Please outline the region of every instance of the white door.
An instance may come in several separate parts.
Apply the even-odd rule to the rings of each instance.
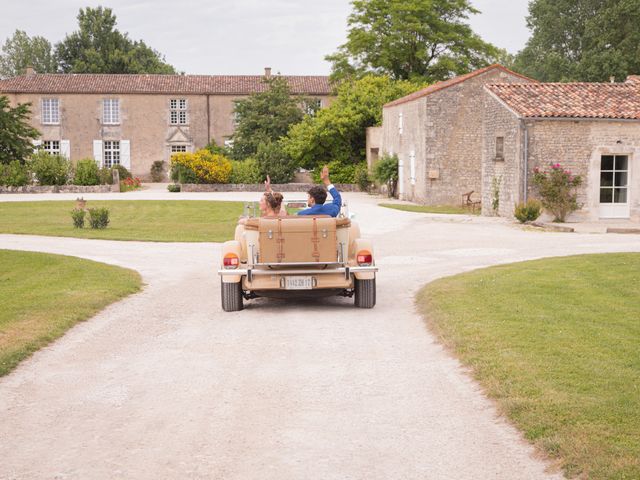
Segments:
[[[600,198],[599,211],[600,218],[629,218],[629,194],[628,189],[629,181],[629,157],[626,155],[601,155],[600,182],[600,189],[599,194]]]

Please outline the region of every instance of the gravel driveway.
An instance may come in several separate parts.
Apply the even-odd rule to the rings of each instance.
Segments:
[[[414,309],[413,297],[417,289],[433,279],[485,266],[555,255],[640,250],[639,236],[526,232],[499,219],[414,214],[376,207],[376,199],[360,194],[346,194],[365,235],[374,239],[379,267],[378,304],[373,310],[355,310],[353,300],[337,298],[326,301],[253,300],[243,312],[223,313],[220,306],[219,280],[214,272],[220,245],[125,242],[0,235],[0,248],[40,251],[73,255],[137,269],[148,286],[140,293],[111,306],[26,361],[10,375],[0,379],[0,479],[191,479],[529,479],[560,478],[501,417],[460,365],[433,338]],[[247,194],[213,194],[206,198],[238,198]]]

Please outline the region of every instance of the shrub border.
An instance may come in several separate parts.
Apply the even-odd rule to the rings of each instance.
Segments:
[[[241,191],[252,192],[264,190],[264,184],[181,184],[181,192],[220,192]],[[304,193],[315,184],[309,183],[289,183],[287,184],[272,184],[271,186],[274,191],[285,192],[297,192]],[[358,184],[337,184],[336,182],[335,187],[342,192],[359,192]]]
[[[114,190],[112,185],[81,186],[77,185],[44,186],[32,185],[25,186],[16,187],[6,186],[0,186],[0,194],[6,193],[7,194],[24,193],[28,194],[41,193],[108,193],[114,191],[119,191],[119,186],[116,185],[116,190]]]

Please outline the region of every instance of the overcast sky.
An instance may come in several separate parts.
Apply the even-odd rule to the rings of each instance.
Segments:
[[[115,0],[105,2],[86,0],[81,2],[69,0],[0,0],[0,41],[2,45],[17,28],[26,31],[29,36],[42,35],[53,44],[63,39],[65,35],[77,29],[77,13],[81,7],[102,5],[113,9],[118,21],[117,28],[134,40],[142,39],[150,46],[165,55],[167,62],[188,74],[262,74],[264,67],[269,66],[276,72],[292,75],[321,75],[330,73],[330,66],[323,57],[333,52],[346,40],[346,20],[351,10],[349,0]],[[471,27],[485,40],[514,54],[522,48],[529,36],[525,21],[528,0],[471,0],[472,4],[483,13],[470,17]]]

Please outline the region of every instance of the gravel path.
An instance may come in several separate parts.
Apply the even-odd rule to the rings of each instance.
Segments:
[[[432,337],[415,311],[412,298],[419,287],[433,279],[489,265],[555,255],[617,251],[640,251],[639,236],[546,233],[522,230],[498,219],[413,214],[376,207],[376,199],[359,194],[346,194],[366,236],[374,239],[379,267],[378,304],[372,311],[355,310],[350,299],[307,301],[253,300],[242,313],[222,313],[216,267],[219,245],[125,242],[0,235],[0,248],[62,253],[133,268],[140,271],[147,286],[144,291],[112,306],[29,359],[0,382],[0,479],[191,479],[536,479],[559,478],[501,417],[462,368]],[[247,198],[247,194],[215,194],[198,198]]]

